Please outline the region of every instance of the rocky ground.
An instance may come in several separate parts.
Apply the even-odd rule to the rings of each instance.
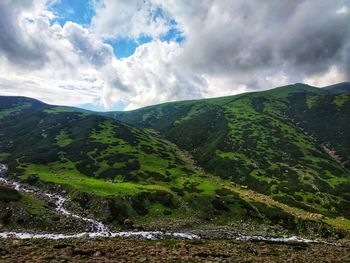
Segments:
[[[350,246],[336,246],[321,244],[276,244],[261,242],[253,242],[213,240],[192,241],[174,240],[153,241],[137,240],[109,239],[97,239],[51,240],[24,240],[0,239],[0,262],[116,262],[350,262]]]

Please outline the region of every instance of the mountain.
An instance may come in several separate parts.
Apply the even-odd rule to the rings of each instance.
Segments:
[[[276,218],[291,229],[297,229],[296,224],[302,223],[296,216],[298,210],[287,211],[281,204],[273,200],[263,201],[260,195],[221,179],[205,173],[193,164],[191,157],[153,131],[134,127],[113,119],[73,108],[48,105],[36,100],[20,97],[0,97],[0,162],[7,164],[9,168],[8,175],[12,178],[47,191],[56,191],[67,194],[73,203],[72,207],[89,213],[100,219],[117,227],[122,226],[125,219],[131,219],[137,224],[157,228],[163,225],[175,228],[179,225],[206,224],[210,222],[236,222],[243,219],[259,222],[277,222]],[[0,213],[0,221],[10,229],[20,222],[21,227],[37,227],[37,224],[28,224],[40,216],[53,213],[49,202],[27,193],[25,205],[19,193],[14,193],[16,200],[0,199],[1,211],[7,211],[6,206],[15,212],[10,215]],[[52,229],[51,216],[45,221],[38,221],[47,229]],[[0,195],[6,196],[8,190],[0,188]],[[36,207],[42,213],[36,214],[29,207]],[[312,217],[306,213],[305,220]]]
[[[121,221],[125,219],[128,213],[143,216],[154,213],[156,215],[166,213],[171,214],[171,209],[178,209],[181,201],[170,192],[169,187],[177,184],[179,180],[184,180],[188,177],[196,181],[196,172],[180,158],[176,147],[162,139],[154,132],[138,129],[117,121],[104,117],[81,112],[71,108],[51,106],[29,98],[13,97],[0,97],[0,137],[1,161],[9,166],[9,171],[12,176],[18,177],[30,183],[41,181],[63,185],[68,189],[78,190],[72,197],[83,205],[99,206],[98,201],[94,200],[89,204],[89,197],[85,194],[91,194],[102,197],[118,196],[118,198],[105,200],[107,208],[106,219],[110,221],[116,220]],[[132,196],[133,200],[126,205],[123,200],[128,196]],[[104,207],[90,209],[98,215]]]
[[[327,92],[332,93],[350,93],[350,82],[345,82],[341,83],[329,86],[324,88]]]
[[[49,105],[33,99],[21,97],[0,97],[0,162],[9,165],[8,176],[44,190],[56,191],[69,197],[72,202],[71,207],[120,228],[125,221],[130,219],[137,225],[151,229],[235,224],[242,228],[241,220],[253,225],[280,225],[286,229],[299,232],[326,229],[331,225],[345,229],[350,229],[349,123],[349,94],[333,92],[301,84],[296,84],[265,91],[211,99],[165,103],[128,112],[97,113],[74,108]],[[24,209],[21,199],[10,202]]]
[[[277,200],[292,206],[329,215],[335,214],[349,217],[350,205],[350,175],[349,171],[350,149],[350,94],[334,92],[347,84],[343,84],[321,89],[302,84],[296,84],[261,92],[248,93],[229,97],[169,103],[147,107],[129,112],[117,112],[109,113],[110,116],[139,127],[155,129],[169,140],[191,153],[196,161],[207,172],[270,196]]]

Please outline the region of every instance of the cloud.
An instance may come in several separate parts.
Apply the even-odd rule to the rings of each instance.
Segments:
[[[63,26],[55,23],[55,13],[48,11],[50,2],[44,0],[32,1],[15,1],[5,0],[0,3],[0,94],[26,94],[46,101],[76,105],[87,103],[99,103],[109,108],[116,104],[123,104],[128,109],[168,101],[229,95],[247,91],[255,91],[295,82],[304,82],[322,86],[336,82],[350,80],[350,2],[346,0],[306,0],[286,1],[204,0],[200,1],[168,0],[120,1],[94,0],[95,15],[88,26],[67,21]],[[107,40],[123,38],[136,40],[143,36],[150,36],[151,42],[139,45],[132,56],[121,59],[116,58],[112,47]],[[164,36],[175,27],[186,39],[181,43],[171,40],[164,41]]]
[[[94,84],[92,82],[90,85],[86,82],[81,80],[69,81],[50,80],[46,78],[42,78],[31,76],[26,76],[20,77],[12,75],[8,76],[4,74],[0,74],[0,87],[1,95],[6,96],[11,96],[15,95],[20,96],[25,96],[35,98],[50,104],[74,106],[90,103],[98,104],[99,90],[94,88]]]
[[[287,25],[288,30],[282,35],[279,45],[279,49],[282,59],[288,61],[288,66],[298,69],[305,75],[326,72],[335,64],[339,63],[343,60],[342,53],[345,48],[350,42],[350,29],[349,24],[350,20],[350,16],[336,11],[340,8],[342,1],[335,2],[325,1],[305,1],[296,11]]]
[[[246,74],[259,78],[266,78],[266,69],[284,72],[291,79],[299,78],[311,74],[325,72],[335,63],[343,59],[342,52],[349,42],[349,14],[336,12],[343,6],[344,1],[311,0],[307,1],[231,1],[227,0],[211,1],[209,0],[187,6],[187,1],[163,1],[163,8],[169,12],[184,29],[187,41],[181,58],[183,65],[196,71],[212,75],[230,75],[237,80],[247,84]]]
[[[96,14],[92,21],[92,27],[97,34],[99,34],[105,38],[111,38],[126,37],[136,39],[143,35],[158,38],[169,30],[169,18],[165,17],[164,16],[158,6],[153,4],[149,1],[130,0],[126,1],[103,0],[95,2]]]
[[[40,41],[33,36],[25,33],[24,30],[25,28],[20,25],[26,23],[32,23],[23,15],[23,11],[32,11],[36,6],[30,1],[15,1],[5,0],[0,2],[0,50],[1,54],[19,66],[32,67],[39,67],[44,65],[48,58],[42,50],[46,49],[45,44]]]
[[[72,22],[67,22],[64,26],[62,32],[62,36],[68,40],[72,44],[74,49],[81,58],[85,59],[89,63],[97,67],[101,67],[110,61],[114,55],[113,54],[113,48],[109,45],[102,42],[95,36],[88,31],[87,29],[82,27],[82,26]]]
[[[318,0],[281,2],[281,1],[233,1],[226,0],[216,1],[206,0],[194,3],[186,1],[156,1],[152,4],[159,6],[178,23],[187,38],[183,45],[176,45],[170,49],[162,44],[149,44],[141,49],[131,58],[119,63],[118,70],[125,84],[130,87],[136,86],[137,94],[130,102],[128,108],[132,108],[170,100],[229,95],[249,91],[261,90],[304,80],[318,85],[331,84],[349,78],[346,68],[348,64],[350,39],[349,14],[337,11],[344,7],[344,1],[332,1]],[[167,59],[162,53],[176,54]],[[191,85],[191,80],[198,81]],[[148,55],[141,55],[141,51]],[[131,66],[124,67],[126,63]],[[150,50],[155,50],[154,55]]]
[[[114,56],[112,47],[104,43],[80,25],[72,23],[67,23],[62,27],[58,24],[52,22],[54,15],[46,9],[47,2],[33,1],[1,1],[0,12],[7,17],[0,15],[0,67],[4,70],[0,71],[0,95],[19,95],[37,98],[49,103],[54,103],[68,105],[79,105],[87,103],[100,103],[102,91],[104,84],[103,74],[100,69],[111,62]]]
[[[332,66],[326,73],[317,74],[306,77],[303,81],[305,83],[312,86],[321,87],[327,86],[336,83],[344,82],[349,80],[344,73],[339,70],[336,66]]]
[[[182,51],[181,46],[175,42],[163,42],[158,40],[145,44],[138,47],[133,55],[127,58],[120,60],[116,58],[113,62],[113,66],[118,75],[119,83],[128,88],[127,90],[123,89],[111,89],[108,85],[104,91],[104,99],[110,103],[121,100],[127,105],[126,110],[134,109],[143,106],[162,102],[169,101],[202,97],[202,89],[207,86],[205,79],[196,74],[188,73],[180,69],[176,63],[173,63]]]

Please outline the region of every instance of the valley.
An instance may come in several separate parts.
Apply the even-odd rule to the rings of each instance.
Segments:
[[[238,242],[258,242],[290,244],[301,243],[330,246],[348,243],[350,231],[350,173],[349,169],[350,139],[349,115],[350,109],[350,84],[341,84],[322,89],[300,84],[291,85],[266,91],[219,98],[166,103],[127,112],[94,112],[68,107],[49,105],[33,99],[21,97],[0,97],[0,164],[1,182],[0,193],[0,237],[12,239],[82,239],[87,238],[149,240],[187,239],[192,240],[234,240]]]

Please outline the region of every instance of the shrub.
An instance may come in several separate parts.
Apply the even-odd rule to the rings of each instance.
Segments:
[[[13,201],[17,201],[21,199],[22,197],[19,192],[13,189],[7,187],[1,186],[0,187],[0,201],[8,202]]]

